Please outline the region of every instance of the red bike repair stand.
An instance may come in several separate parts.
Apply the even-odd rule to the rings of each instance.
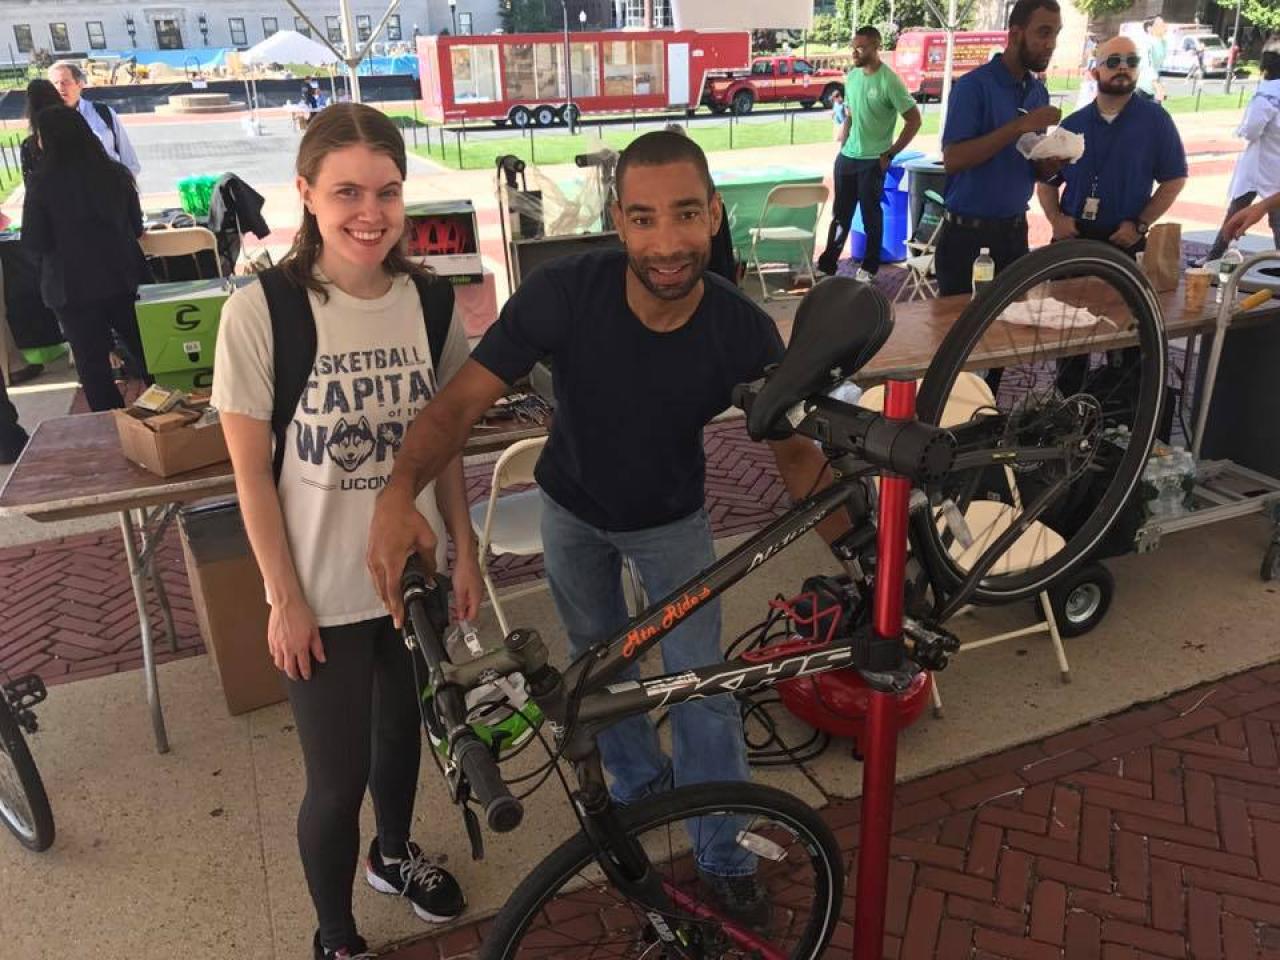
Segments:
[[[863,775],[853,950],[854,960],[882,960],[897,749],[896,694],[873,689],[870,694],[863,745]],[[886,473],[881,479],[873,621],[874,642],[897,645],[899,666],[903,658],[902,627],[910,479]],[[915,381],[888,381],[883,415],[890,419],[907,420],[915,419]]]

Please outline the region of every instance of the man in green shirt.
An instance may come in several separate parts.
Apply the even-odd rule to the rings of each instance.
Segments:
[[[818,271],[834,276],[847,239],[856,208],[860,205],[867,243],[865,254],[855,278],[869,283],[879,269],[883,222],[881,202],[885,173],[895,155],[908,145],[921,127],[921,114],[902,80],[879,58],[881,39],[878,29],[866,25],[855,32],[852,49],[854,68],[846,75],[844,95],[847,112],[839,139],[842,145],[834,167],[834,199],[827,245],[817,262]],[[904,127],[895,141],[893,136],[899,114],[905,119]]]

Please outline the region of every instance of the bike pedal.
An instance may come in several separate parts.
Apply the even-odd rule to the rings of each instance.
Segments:
[[[3,690],[15,713],[21,713],[42,702],[47,698],[47,690],[44,682],[41,677],[35,674],[29,674],[14,679],[3,685]]]

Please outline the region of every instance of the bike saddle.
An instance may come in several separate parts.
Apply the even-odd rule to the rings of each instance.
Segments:
[[[807,294],[797,310],[790,341],[782,360],[770,374],[751,405],[747,418],[748,434],[755,440],[774,437],[787,410],[807,398],[826,392],[833,384],[853,375],[872,358],[889,337],[893,327],[892,307],[875,287],[846,278],[833,277],[818,284]]]

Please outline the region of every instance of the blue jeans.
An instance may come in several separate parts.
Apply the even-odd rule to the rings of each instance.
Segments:
[[[616,633],[629,622],[621,582],[621,567],[624,556],[635,564],[644,590],[651,600],[660,600],[715,560],[709,522],[704,510],[669,524],[640,531],[613,532],[591,527],[543,493],[542,534],[545,564],[555,604],[567,631],[572,657]],[[672,786],[710,781],[750,780],[741,715],[736,701],[727,695],[683,703],[672,707],[673,759],[669,760],[661,751],[655,727],[647,715],[633,715],[616,722],[597,737],[604,764],[612,778],[611,793],[619,803],[633,803]],[[680,672],[723,661],[719,600],[709,601],[663,639],[659,646],[666,673]],[[754,860],[737,843],[733,827],[722,817],[688,822],[700,867],[722,876],[746,874],[754,871]],[[634,664],[620,679],[639,679],[639,670]]]

